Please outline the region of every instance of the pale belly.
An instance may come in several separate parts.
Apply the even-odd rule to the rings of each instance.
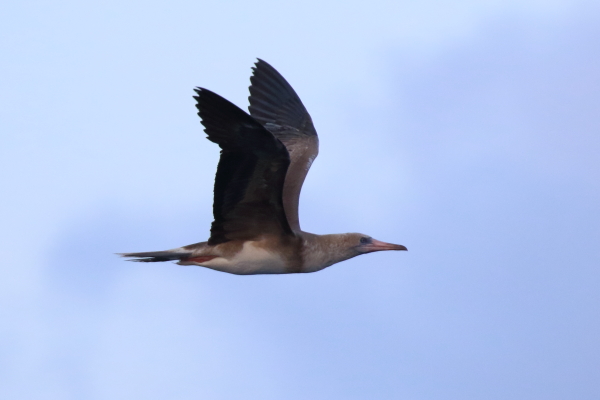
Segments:
[[[211,260],[197,264],[205,267],[224,272],[242,275],[255,274],[280,274],[290,272],[287,268],[284,259],[277,254],[266,250],[262,247],[256,246],[251,242],[246,242],[241,250],[231,258],[217,257]]]

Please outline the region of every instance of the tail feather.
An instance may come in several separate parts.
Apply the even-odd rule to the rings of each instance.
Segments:
[[[162,251],[149,252],[129,253],[119,253],[117,254],[123,257],[133,257],[127,261],[142,262],[154,262],[177,261],[188,258],[193,254],[192,252],[179,249],[174,250]]]

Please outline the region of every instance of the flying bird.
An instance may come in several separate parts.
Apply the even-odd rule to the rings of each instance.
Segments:
[[[315,272],[337,263],[362,254],[386,250],[408,250],[405,246],[378,241],[367,235],[358,233],[318,235],[302,231],[299,223],[298,206],[301,187],[310,168],[318,153],[318,137],[310,116],[296,93],[287,81],[267,62],[257,59],[251,79],[249,114],[214,92],[200,87],[195,89],[198,113],[208,139],[220,146],[221,150],[214,186],[213,220],[208,241],[164,251],[119,254],[124,257],[132,257],[131,261],[146,262],[176,261],[181,265],[195,265],[238,275],[300,273]]]

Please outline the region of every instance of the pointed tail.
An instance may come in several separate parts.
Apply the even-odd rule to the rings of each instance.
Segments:
[[[160,251],[150,252],[128,253],[119,253],[117,254],[123,257],[133,257],[127,261],[142,262],[156,262],[175,261],[179,261],[191,257],[192,252],[181,249],[173,249],[175,250]]]

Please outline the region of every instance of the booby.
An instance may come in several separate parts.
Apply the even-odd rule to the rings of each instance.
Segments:
[[[213,220],[208,241],[165,251],[130,253],[119,254],[139,262],[177,261],[179,265],[195,265],[239,275],[301,273],[314,272],[359,255],[383,250],[408,250],[405,246],[378,241],[368,235],[357,233],[318,235],[302,231],[299,223],[298,206],[301,187],[310,168],[318,153],[318,137],[310,116],[296,93],[287,81],[268,62],[258,59],[253,68],[249,100],[249,114],[214,92],[201,87],[195,88],[198,113],[208,139],[220,146],[221,150],[214,186]]]

